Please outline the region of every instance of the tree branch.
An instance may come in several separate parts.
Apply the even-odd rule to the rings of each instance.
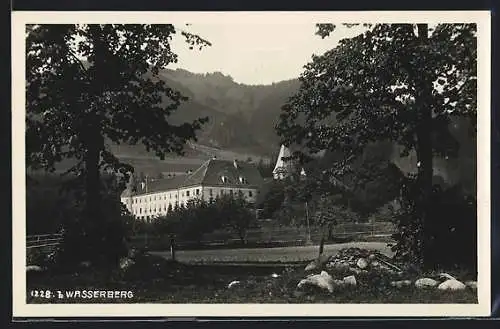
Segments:
[[[72,58],[76,60],[77,64],[79,64],[80,68],[82,69],[84,74],[87,78],[87,79],[90,83],[90,79],[88,75],[88,71],[85,67],[81,61],[71,49],[69,46],[67,49],[68,50],[68,54],[70,54]]]

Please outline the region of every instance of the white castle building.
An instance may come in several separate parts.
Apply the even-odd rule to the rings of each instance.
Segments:
[[[150,219],[164,215],[176,206],[184,206],[189,200],[196,199],[208,201],[212,200],[219,196],[228,195],[237,196],[241,194],[248,202],[253,203],[257,200],[257,195],[263,183],[263,179],[256,165],[234,161],[211,159],[204,163],[190,174],[148,182],[141,184],[141,190],[135,193],[128,189],[121,194],[121,201],[136,218],[143,219]]]

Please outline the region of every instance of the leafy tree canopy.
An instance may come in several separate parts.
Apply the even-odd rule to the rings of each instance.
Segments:
[[[170,47],[171,38],[179,31],[172,25],[33,25],[28,27],[26,38],[27,111],[26,152],[28,167],[53,171],[55,164],[65,158],[72,158],[80,161],[71,170],[76,172],[83,171],[90,160],[87,153],[98,153],[100,166],[124,173],[132,169],[119,161],[107,150],[105,142],[136,144],[141,143],[162,159],[167,152],[181,153],[185,141],[195,138],[195,133],[206,120],[202,119],[180,125],[171,125],[167,118],[186,98],[156,78],[160,70],[169,64],[177,62],[177,56]],[[197,36],[181,31],[191,48],[209,45],[206,41]]]
[[[410,24],[365,24],[366,31],[354,38],[341,40],[337,47],[320,56],[314,56],[300,77],[301,85],[299,92],[284,106],[277,129],[285,144],[301,144],[313,153],[323,150],[343,151],[345,161],[337,162],[337,174],[349,169],[348,162],[363,150],[366,145],[376,140],[392,140],[405,147],[402,155],[406,155],[413,149],[419,150],[419,129],[427,129],[431,135],[432,149],[435,154],[454,155],[458,146],[451,137],[447,128],[452,116],[467,116],[475,123],[476,107],[476,24],[440,24],[431,28],[424,24],[417,26]],[[333,24],[319,24],[317,34],[325,38],[336,29]],[[423,127],[423,107],[431,112],[431,124]]]
[[[157,75],[169,64],[177,62],[177,56],[170,46],[171,38],[180,31],[171,24],[159,25],[123,25],[107,24],[103,25],[59,24],[54,25],[29,25],[26,32],[26,163],[28,169],[55,171],[55,164],[67,158],[78,162],[67,172],[74,173],[85,188],[83,218],[72,230],[81,233],[84,240],[70,239],[76,246],[93,246],[80,256],[104,264],[117,260],[120,237],[113,233],[112,226],[109,222],[112,218],[120,217],[119,209],[112,215],[104,211],[101,193],[103,186],[101,178],[103,171],[119,174],[124,188],[133,168],[117,159],[107,146],[107,142],[134,144],[142,143],[148,151],[153,151],[161,159],[169,152],[182,153],[185,142],[196,138],[196,133],[206,121],[206,117],[178,125],[171,124],[168,118],[186,98],[166,85]],[[191,48],[209,45],[208,41],[180,30]]]
[[[410,201],[399,223],[407,220],[412,225],[400,225],[398,229],[401,237],[394,248],[398,250],[405,250],[412,262],[422,265],[427,264],[432,257],[432,249],[428,243],[429,227],[434,219],[432,199],[433,159],[435,155],[456,156],[459,145],[450,132],[450,122],[453,117],[468,117],[475,128],[477,107],[477,45],[475,24],[439,24],[433,27],[426,24],[364,24],[365,31],[354,38],[341,40],[338,46],[322,55],[313,57],[300,78],[301,86],[298,92],[283,106],[277,130],[285,145],[299,144],[303,150],[295,154],[301,161],[310,159],[311,155],[325,150],[340,153],[342,157],[319,175],[321,180],[329,184],[337,182],[347,174],[355,171],[352,166],[369,144],[379,141],[390,141],[402,146],[401,156],[408,156],[412,150],[416,152],[418,172],[406,182],[409,187],[402,197]],[[319,24],[317,34],[325,38],[336,29],[334,24]]]

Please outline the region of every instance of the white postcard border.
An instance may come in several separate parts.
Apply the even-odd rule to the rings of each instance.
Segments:
[[[397,316],[401,317],[420,316],[455,316],[459,317],[486,316],[490,314],[490,160],[491,34],[491,16],[489,11],[440,11],[418,12],[402,11],[352,12],[167,12],[12,12],[12,130],[13,240],[13,317],[44,317],[135,316],[197,317],[218,316],[245,316],[252,317],[275,316],[355,316]],[[210,24],[306,24],[322,22],[355,23],[400,23],[404,22],[425,23],[478,23],[478,116],[477,155],[478,217],[478,260],[479,264],[478,287],[479,304],[63,304],[26,304],[25,237],[26,228],[25,215],[25,100],[25,24],[76,23],[167,23],[182,24],[187,23]]]

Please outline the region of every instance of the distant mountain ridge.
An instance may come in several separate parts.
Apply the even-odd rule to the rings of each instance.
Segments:
[[[230,77],[219,72],[203,74],[197,74],[181,69],[171,70],[165,69],[160,72],[160,78],[170,87],[179,91],[189,98],[169,118],[176,123],[189,121],[201,117],[208,117],[209,121],[198,135],[199,143],[207,146],[268,156],[277,151],[279,147],[279,138],[275,132],[274,127],[278,120],[282,105],[299,89],[298,79],[284,81],[268,85],[248,85],[237,83]]]
[[[193,73],[183,69],[163,69],[159,75],[166,85],[180,92],[189,98],[168,118],[174,123],[190,121],[200,117],[208,117],[209,121],[198,134],[198,142],[187,144],[187,152],[190,158],[205,159],[211,154],[228,159],[232,157],[244,160],[250,157],[256,160],[260,158],[269,159],[279,152],[280,142],[274,128],[279,118],[281,108],[300,86],[299,79],[286,80],[268,85],[247,85],[235,82],[232,77],[218,72],[201,74]],[[470,140],[469,125],[459,119],[449,127],[461,144],[462,150],[459,159],[455,160],[436,159],[435,164],[437,173],[450,182],[463,181],[466,176],[467,185],[471,187],[475,185],[475,141]],[[400,158],[396,146],[388,144],[387,149],[388,159],[394,162],[405,172],[415,171],[416,161],[414,156],[407,158]],[[148,155],[141,146],[123,146],[118,153],[120,157],[139,160],[144,163],[150,161],[145,159]],[[185,161],[173,156],[170,161]],[[151,164],[158,160],[151,154]]]

